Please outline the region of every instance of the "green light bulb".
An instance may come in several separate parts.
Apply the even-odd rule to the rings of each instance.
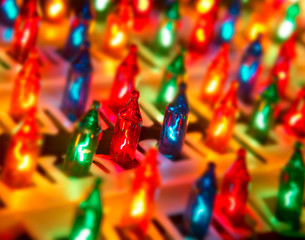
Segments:
[[[170,64],[167,68],[166,72],[165,73],[161,84],[159,90],[158,95],[156,100],[157,106],[163,112],[167,104],[173,100],[176,95],[178,91],[178,86],[181,80],[185,73],[184,56],[184,50],[183,48],[180,52]]]
[[[88,198],[80,204],[77,210],[75,219],[73,227],[69,237],[70,240],[92,240],[99,239],[99,232],[102,219],[102,214],[103,216],[102,209],[101,200],[99,188],[101,181],[99,178],[96,182],[94,187]]]
[[[296,18],[298,15],[300,11],[299,1],[289,6],[286,12],[286,16],[284,20],[281,22],[277,31],[277,36],[279,40],[285,40],[289,38],[295,29],[296,27]]]
[[[293,226],[294,227],[298,227],[302,208],[303,200],[304,187],[305,175],[305,171],[302,153],[302,144],[297,142],[295,145],[295,150],[291,158],[287,164],[283,168],[280,177],[280,184],[278,194],[277,202],[276,211],[275,215],[278,220],[284,222]]]
[[[169,19],[174,20],[178,20],[180,18],[179,9],[179,3],[178,1],[174,1],[169,7],[166,12],[166,15]]]
[[[63,169],[68,175],[78,177],[82,176],[86,176],[89,172],[90,167],[92,163],[94,155],[96,151],[100,137],[102,131],[100,126],[99,113],[100,103],[97,101],[93,101],[91,108],[82,118],[79,122],[74,132],[71,140],[69,144],[64,162]]]
[[[273,81],[262,94],[260,99],[258,100],[256,104],[249,124],[248,133],[254,137],[256,139],[261,142],[265,142],[268,136],[269,132],[273,125],[274,119],[274,115],[276,107],[276,105],[279,100],[277,88],[275,81]]]

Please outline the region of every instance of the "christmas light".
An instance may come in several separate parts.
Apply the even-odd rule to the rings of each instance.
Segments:
[[[14,82],[11,99],[10,108],[9,113],[17,120],[21,120],[31,109],[36,108],[37,104],[40,87],[40,74],[39,70],[40,64],[40,60],[38,56],[38,52],[36,50],[32,49],[27,60],[23,66],[21,70],[17,75]]]
[[[273,81],[266,89],[262,94],[260,98],[257,102],[254,108],[249,125],[248,132],[251,135],[256,139],[261,142],[265,142],[268,136],[268,134],[273,125],[275,116],[277,103],[279,99],[277,89],[276,83]]]
[[[94,3],[95,8],[98,12],[106,10],[109,5],[111,1],[109,0],[95,0]]]
[[[266,17],[262,15],[259,15],[255,13],[252,16],[249,24],[247,36],[250,41],[254,41],[260,36],[262,36],[267,33]]]
[[[199,14],[201,15],[209,13],[211,13],[216,16],[219,3],[219,1],[217,0],[198,0],[196,5],[196,9]]]
[[[283,40],[285,40],[291,36],[296,27],[296,19],[299,14],[300,10],[299,1],[297,0],[298,1],[294,1],[294,3],[287,8],[285,19],[279,24],[279,27],[277,31],[277,38],[282,41]]]
[[[188,232],[188,235],[197,239],[203,239],[207,232],[212,217],[212,213],[214,205],[216,195],[217,191],[215,171],[215,163],[209,163],[207,171],[197,180],[191,190],[184,215],[184,224]]]
[[[229,8],[228,12],[224,18],[224,20],[222,21],[220,29],[218,38],[221,43],[225,42],[229,42],[232,38],[234,34],[235,23],[238,17],[240,10],[240,1],[238,0],[234,0],[232,4]]]
[[[159,142],[159,151],[163,154],[170,158],[174,158],[178,156],[181,152],[185,137],[187,129],[189,114],[189,108],[186,96],[185,94],[186,90],[186,83],[181,83],[179,87],[179,91],[175,98],[172,102],[168,104],[165,110],[164,119],[162,126],[161,136]]]
[[[35,46],[38,33],[38,29],[40,18],[38,15],[37,4],[36,0],[27,0],[29,1],[24,1],[22,6],[21,6],[19,14],[15,22],[14,29],[14,35],[11,46],[10,52],[15,60],[22,63],[26,60],[31,49]]]
[[[156,99],[157,107],[163,112],[167,104],[173,100],[178,91],[178,85],[181,81],[185,73],[184,55],[185,53],[184,49],[181,49],[180,53],[178,54],[168,66],[163,77],[162,83],[161,84],[159,88],[158,95]]]
[[[130,197],[127,206],[127,210],[123,216],[121,225],[126,228],[135,228],[141,237],[145,237],[150,221],[152,217],[154,206],[154,197],[157,189],[160,183],[160,178],[157,166],[157,153],[156,149],[151,149],[146,153],[146,157],[139,167],[136,168],[134,177],[132,182],[131,191]]]
[[[81,119],[78,123],[72,137],[67,149],[66,155],[63,166],[63,170],[70,176],[80,177],[82,176],[86,176],[89,172],[90,167],[100,139],[102,131],[100,126],[99,113],[100,103],[96,101],[93,101],[91,108]]]
[[[291,62],[294,58],[296,54],[295,51],[295,47],[296,35],[295,33],[291,35],[291,37],[284,42],[281,47],[278,55],[273,67],[272,67],[270,79],[276,78],[277,80],[277,85],[279,93],[281,97],[284,97],[287,86],[289,82],[290,68]]]
[[[137,61],[137,48],[135,45],[131,45],[127,56],[119,66],[117,70],[116,75],[112,87],[109,99],[109,106],[114,113],[118,113],[120,109],[126,105],[129,99],[131,93],[135,88],[135,84],[138,73],[139,73],[139,69]]]
[[[220,96],[225,82],[228,76],[228,69],[229,65],[228,56],[229,49],[227,44],[224,44],[221,49],[217,56],[215,57],[209,66],[203,80],[202,87],[201,85],[200,99],[205,102],[209,104],[213,104],[218,100]]]
[[[92,240],[99,239],[100,235],[99,233],[103,215],[103,213],[101,201],[100,190],[99,191],[101,180],[97,179],[94,187],[87,199],[82,202],[78,207],[75,218],[71,233],[70,234],[69,239],[78,240]]]
[[[302,209],[303,203],[304,187],[305,173],[303,156],[302,143],[296,143],[294,152],[291,158],[287,164],[283,168],[280,177],[280,183],[277,200],[275,215],[278,220],[286,223],[291,225],[296,228],[299,227],[299,221]]]
[[[252,100],[252,93],[254,86],[255,88],[256,81],[260,71],[261,60],[262,54],[262,49],[260,41],[260,37],[253,42],[251,42],[244,54],[242,58],[239,70],[237,79],[239,84],[238,92],[238,96],[242,101],[246,103],[250,103]]]
[[[217,206],[233,225],[237,225],[243,222],[246,209],[246,205],[248,197],[248,191],[250,180],[250,176],[247,169],[246,160],[246,151],[240,148],[237,154],[237,158],[225,174],[219,196],[218,206]]]
[[[84,114],[85,109],[87,102],[88,96],[92,75],[93,70],[90,58],[89,48],[90,46],[88,41],[84,43],[84,44],[78,55],[71,65],[68,73],[67,80],[64,92],[64,95],[61,108],[66,115],[67,115],[70,120],[75,121]]]
[[[154,48],[154,52],[161,55],[167,55],[174,45],[176,40],[177,30],[177,21],[178,21],[180,17],[179,10],[179,5],[178,1],[174,1],[166,11],[166,15],[162,20],[156,35],[153,48]]]
[[[36,169],[38,159],[42,142],[42,137],[39,133],[37,123],[35,117],[36,109],[32,109],[26,116],[23,122],[18,126],[13,135],[9,143],[8,148],[6,154],[5,161],[2,174],[2,181],[10,187],[14,188],[18,188],[30,186],[32,183],[32,177]]]
[[[285,130],[289,133],[299,138],[304,138],[305,136],[305,130],[304,126],[305,122],[305,88],[302,88],[298,93],[296,99],[292,102],[290,107],[286,113],[283,118]]]
[[[62,51],[62,55],[68,60],[72,60],[77,56],[79,52],[81,47],[87,38],[88,36],[89,25],[93,15],[91,11],[91,5],[90,0],[84,0],[80,9],[82,9],[81,10],[77,12],[75,17],[71,20],[70,28],[68,37],[64,47]]]
[[[224,153],[227,149],[232,135],[235,123],[237,111],[238,111],[236,93],[239,84],[235,81],[232,82],[228,91],[226,94],[216,107],[208,128],[207,131],[205,142],[207,146],[220,153]]]
[[[14,24],[14,22],[18,14],[19,9],[16,3],[16,0],[1,0],[0,3],[0,23],[4,24],[5,26],[12,27]]]
[[[59,21],[64,18],[67,13],[67,7],[66,7],[68,3],[67,4],[66,0],[47,0],[45,4],[45,16],[48,20],[56,22],[57,21]]]
[[[108,53],[114,56],[121,56],[121,53],[124,52],[125,46],[126,48],[128,38],[127,29],[129,25],[132,25],[133,19],[131,6],[129,5],[128,0],[121,0],[117,6],[116,11],[108,16],[107,20],[107,24],[104,37],[103,50]]]
[[[151,8],[152,2],[151,4],[151,0],[133,0],[133,8],[136,16],[140,16],[147,15],[149,12]]]
[[[125,169],[133,167],[134,157],[135,153],[138,143],[142,124],[142,120],[140,111],[138,103],[139,93],[137,90],[132,91],[130,99],[125,108],[122,108],[118,115],[113,134],[110,147],[110,155],[112,160]]]
[[[197,20],[195,26],[192,31],[189,44],[189,50],[195,53],[201,53],[205,52],[212,39],[213,33],[214,23],[213,16],[210,14],[206,14],[204,15],[200,15]]]

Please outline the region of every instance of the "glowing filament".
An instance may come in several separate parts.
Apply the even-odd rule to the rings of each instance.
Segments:
[[[131,212],[130,211],[131,216],[140,216],[144,214],[146,210],[146,199],[145,192],[142,188],[134,198],[132,203]]]
[[[235,209],[236,203],[235,199],[231,196],[232,197],[229,197],[230,206],[229,207],[229,211],[231,211],[231,212]]]
[[[85,149],[88,147],[89,143],[89,138],[86,138],[86,142],[82,144],[79,144],[78,149],[78,153],[80,157],[79,159],[81,162],[84,161],[84,156],[86,153],[90,153],[90,150],[89,149]]]
[[[27,28],[24,32],[23,36],[21,40],[21,44],[24,44],[22,45],[26,44],[27,40],[28,41],[30,34],[29,28],[28,30]]]
[[[301,113],[297,113],[293,115],[289,120],[289,124],[292,125],[296,124],[302,117],[302,114]]]
[[[62,2],[58,0],[59,1],[56,1],[49,7],[48,12],[50,17],[56,17],[62,10],[63,12],[64,6]]]
[[[174,134],[175,130],[177,130],[177,128],[180,118],[177,118],[173,127],[169,127],[170,134],[169,137],[173,140],[174,140],[175,142],[176,138],[173,134]]]
[[[82,229],[78,235],[79,236],[76,236],[75,240],[85,240],[89,239],[89,238],[91,234],[91,230],[87,228],[83,229]]]
[[[200,28],[196,30],[196,37],[199,42],[204,42],[205,40],[206,39],[204,30],[201,28]]]
[[[207,211],[206,207],[201,197],[198,197],[197,204],[195,210],[194,209],[195,213],[193,219],[194,222],[196,222],[200,221],[201,216],[205,214]]]
[[[36,99],[35,97],[35,93],[34,95],[33,93],[29,95],[28,99],[23,101],[22,103],[22,107],[26,109],[34,105]]]
[[[292,189],[286,193],[284,199],[285,197],[285,204],[287,207],[291,205],[291,203],[295,202],[292,200],[295,199],[299,191],[299,190],[296,184],[295,183],[291,183],[291,187]]]
[[[20,152],[22,145],[22,143],[20,142],[18,142],[16,147],[15,147],[13,151],[16,158],[17,158],[18,162],[18,170],[24,170],[28,168],[30,164],[30,156],[28,155],[22,156],[21,152]]]
[[[119,93],[119,96],[117,97],[121,98],[124,97],[128,89],[128,87],[126,86],[124,86]]]
[[[148,10],[149,8],[149,4],[150,6],[149,0],[139,0],[138,3],[138,10],[142,12],[144,12]]]
[[[222,121],[220,124],[219,124],[214,132],[214,136],[218,136],[222,134],[221,133],[225,130],[226,130],[228,123],[226,119],[224,117]]]
[[[117,24],[114,24],[111,28],[111,35],[113,36],[110,41],[110,45],[115,47],[116,46],[120,45],[123,41],[124,41],[125,37],[124,33],[121,31],[120,30]]]
[[[175,87],[171,86],[170,85],[167,89],[165,96],[167,102],[171,102],[173,100],[175,91]]]
[[[208,85],[206,89],[206,93],[212,93],[217,89],[219,81],[219,77],[217,76],[215,76],[214,79],[211,80]]]
[[[126,129],[125,134],[125,138],[123,143],[120,147],[121,151],[125,145],[126,145],[128,137],[127,132],[128,132]]]
[[[76,28],[72,35],[72,42],[74,46],[79,46],[83,41],[83,34],[85,30],[85,27],[82,25],[80,25],[80,26]]]
[[[214,0],[199,0],[196,7],[198,12],[201,14],[209,12],[212,8],[214,4]]]

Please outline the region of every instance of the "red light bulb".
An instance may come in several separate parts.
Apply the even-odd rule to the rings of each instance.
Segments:
[[[212,15],[210,14],[200,15],[191,34],[189,45],[189,50],[195,53],[201,53],[205,52],[212,39],[214,24],[214,20]]]
[[[292,103],[289,109],[284,116],[283,120],[284,122],[284,126],[287,132],[299,138],[304,138],[305,136],[305,127],[304,129],[305,123],[305,88],[304,86],[299,92],[296,98]]]
[[[290,63],[286,60],[282,59],[284,60],[277,61],[273,67],[271,71],[271,74],[270,79],[276,78],[276,81],[278,92],[281,97],[285,96],[285,92],[288,84],[289,82],[289,77]]]
[[[121,109],[118,115],[113,134],[110,147],[110,155],[112,160],[125,169],[133,167],[135,152],[138,144],[142,123],[142,119],[138,103],[139,92],[135,90],[131,93],[131,97],[125,108]]]
[[[136,16],[140,16],[139,17],[143,16],[148,15],[149,12],[151,8],[152,3],[151,0],[133,0],[133,8]]]
[[[40,86],[40,74],[39,72],[40,62],[37,50],[32,50],[27,60],[23,66],[21,70],[17,75],[15,79],[13,88],[12,93],[10,108],[9,112],[15,119],[19,120],[29,111],[34,108],[36,108]]]
[[[14,36],[12,42],[11,49],[10,51],[15,60],[22,63],[26,60],[31,49],[35,46],[37,38],[40,18],[38,14],[37,5],[36,0],[29,0],[27,1],[23,1],[23,5],[21,6],[20,11],[15,23],[14,28]]]
[[[130,198],[128,204],[127,210],[123,216],[122,222],[122,226],[135,230],[139,235],[139,236],[144,237],[147,231],[150,221],[152,217],[154,206],[154,199],[155,193],[160,183],[160,178],[159,173],[157,167],[157,151],[153,148],[148,151],[146,155],[145,159],[141,165],[135,170],[135,174],[132,183]]]
[[[233,225],[240,224],[244,217],[245,213],[248,196],[248,190],[249,184],[251,179],[247,169],[246,161],[245,156],[246,158],[246,152],[244,149],[240,149],[237,154],[237,159],[233,163],[226,173],[224,177],[218,201],[218,207]]]
[[[42,136],[38,133],[38,129],[37,124],[35,117],[35,108],[27,114],[22,124],[20,124],[10,140],[6,155],[5,160],[2,176],[3,182],[10,187],[17,188],[29,186],[32,182],[32,177],[34,173],[36,168],[42,142]]]
[[[228,58],[228,52],[229,52],[227,44],[224,44],[221,49],[217,56],[215,57],[209,66],[205,75],[202,83],[200,96],[201,100],[209,104],[213,105],[219,98],[222,92],[223,88],[223,87],[228,76],[228,69],[229,65]]]
[[[111,93],[109,99],[109,106],[113,111],[113,112],[117,114],[121,108],[125,106],[129,100],[130,94],[135,88],[135,83],[137,75],[138,75],[139,69],[137,61],[137,48],[135,45],[131,45],[130,49],[128,54],[121,64],[119,65],[114,81],[112,85]]]
[[[208,128],[206,137],[205,142],[207,146],[216,151],[220,153],[224,153],[227,149],[232,135],[235,123],[237,111],[238,111],[237,102],[237,97],[236,93],[237,91],[238,85],[237,81],[233,81],[230,86],[229,90],[223,98],[216,107]]]
[[[127,44],[128,36],[127,29],[129,25],[132,25],[133,19],[132,12],[131,8],[128,3],[128,0],[122,0],[118,5],[117,9],[116,9],[115,13],[109,15],[107,19],[107,25],[104,37],[103,50],[113,56],[117,57],[122,55]]]

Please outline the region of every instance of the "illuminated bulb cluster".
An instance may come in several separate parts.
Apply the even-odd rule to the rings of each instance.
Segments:
[[[200,99],[205,102],[212,105],[213,104],[218,100],[223,90],[223,87],[228,76],[228,69],[229,65],[228,56],[229,49],[227,44],[224,44],[221,49],[217,56],[213,59],[208,68],[203,80],[200,93]]]
[[[91,109],[81,118],[76,127],[73,133],[72,138],[69,143],[63,165],[63,169],[69,176],[73,176],[77,177],[86,176],[89,172],[93,159],[95,153],[100,139],[102,135],[102,131],[100,125],[99,113],[100,103],[95,100],[92,104]]]

